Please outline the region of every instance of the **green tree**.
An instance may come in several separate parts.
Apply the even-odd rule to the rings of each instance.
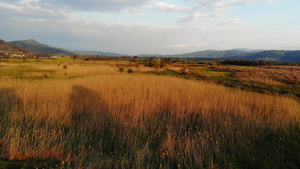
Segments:
[[[157,68],[161,66],[161,59],[157,58],[159,59],[153,59],[149,61],[149,66],[152,67],[157,67]]]
[[[138,61],[138,57],[136,56],[134,56],[131,61],[136,63]]]

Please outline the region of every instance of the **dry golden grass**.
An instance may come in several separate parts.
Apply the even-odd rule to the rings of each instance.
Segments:
[[[186,80],[172,77],[149,75],[119,73],[117,67],[68,65],[68,69],[63,69],[61,65],[34,65],[39,69],[57,71],[54,76],[62,78],[34,80],[22,79],[0,78],[0,126],[1,156],[10,159],[43,158],[58,158],[67,168],[111,168],[177,168],[181,167],[186,168],[229,168],[234,167],[236,160],[244,154],[251,154],[258,144],[256,141],[270,133],[289,132],[294,129],[299,129],[300,104],[295,100],[284,97],[278,97],[236,90],[205,82]],[[92,76],[71,79],[63,78],[65,71],[68,75],[77,76]]]

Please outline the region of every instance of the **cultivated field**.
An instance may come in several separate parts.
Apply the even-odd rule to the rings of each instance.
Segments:
[[[32,62],[28,63],[24,62],[0,62],[0,168],[145,168],[297,168],[300,164],[300,131],[299,126],[300,108],[299,99],[294,96],[265,94],[237,89],[215,84],[211,81],[190,80],[171,76],[141,73],[137,71],[146,72],[151,68],[134,68],[134,73],[121,72],[118,67],[101,64],[62,62]],[[151,71],[165,71],[155,69]],[[178,70],[171,67],[170,70]]]

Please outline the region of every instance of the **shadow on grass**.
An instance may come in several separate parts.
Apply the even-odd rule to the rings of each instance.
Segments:
[[[30,158],[32,157],[25,159],[11,158],[9,153],[8,152],[9,147],[9,143],[4,142],[2,141],[6,134],[7,134],[8,130],[11,125],[15,125],[14,123],[10,121],[9,114],[15,107],[16,106],[20,106],[22,105],[21,101],[16,93],[14,88],[7,87],[5,88],[1,88],[0,91],[0,146],[0,169],[12,169],[25,168],[23,169],[32,168],[55,168],[59,166],[60,165],[60,161],[54,158]]]
[[[68,137],[66,139],[66,146],[72,147],[72,159],[80,159],[73,163],[75,164],[68,167],[75,168],[81,167],[85,168],[88,167],[92,167],[109,168],[113,166],[115,162],[113,162],[114,158],[118,155],[123,153],[119,146],[124,144],[121,137],[118,137],[118,133],[123,132],[119,130],[123,128],[117,117],[113,116],[109,110],[107,104],[105,100],[101,98],[100,94],[88,88],[77,85],[72,86],[72,92],[70,96],[69,103],[69,109],[71,113],[71,126],[67,128]],[[103,159],[100,162],[99,159]],[[90,164],[95,166],[89,166]]]

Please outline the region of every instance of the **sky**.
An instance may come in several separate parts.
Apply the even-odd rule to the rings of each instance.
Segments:
[[[0,0],[0,39],[7,41],[34,39],[42,43],[71,50],[88,50],[119,53],[132,55],[145,54],[177,54],[211,49],[218,50],[224,50],[240,48],[257,49],[300,50],[300,0],[295,0]]]

